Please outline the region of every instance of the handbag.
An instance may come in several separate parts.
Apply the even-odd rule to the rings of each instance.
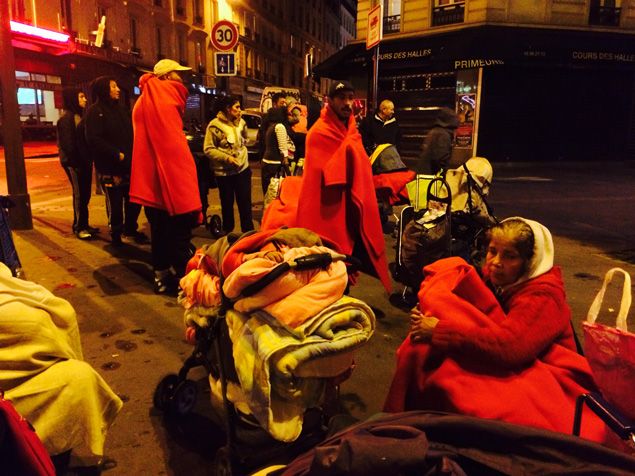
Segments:
[[[288,170],[285,166],[281,165],[275,176],[271,178],[266,191],[265,195],[263,199],[263,209],[267,207],[273,200],[279,198],[281,185],[283,179],[290,175]]]
[[[632,392],[635,387],[635,335],[627,330],[627,317],[631,303],[631,278],[628,272],[620,268],[612,268],[606,274],[602,285],[589,309],[586,320],[583,324],[585,354],[592,371],[594,379],[604,398],[618,409],[628,418],[635,419],[635,399]],[[615,327],[596,323],[597,318],[601,310],[607,288],[616,274],[622,274],[624,278],[620,304]]]
[[[0,390],[0,474],[14,474],[24,476],[55,476],[55,469],[50,457],[35,431],[28,421],[17,412],[9,400],[4,399],[4,392]]]

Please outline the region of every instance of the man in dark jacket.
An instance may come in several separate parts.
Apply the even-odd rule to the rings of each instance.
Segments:
[[[452,154],[454,133],[459,124],[457,114],[451,109],[443,106],[439,110],[432,129],[429,130],[422,145],[422,153],[416,167],[417,174],[435,174],[442,169],[448,168]]]
[[[82,118],[87,101],[85,93],[76,88],[66,88],[63,92],[65,114],[57,121],[57,131],[60,162],[68,177],[72,187],[74,215],[72,229],[74,234],[80,239],[84,240],[92,238],[99,230],[89,226],[89,217],[88,206],[91,195],[92,171],[92,160],[87,150],[85,135],[85,124]]]
[[[86,116],[86,137],[89,149],[93,155],[100,182],[105,192],[108,217],[113,245],[118,246],[122,244],[122,236],[128,240],[133,240],[137,243],[148,243],[147,236],[137,230],[137,222],[141,209],[141,205],[129,202],[129,189],[133,139],[133,133],[130,115],[119,103],[120,90],[115,79],[105,75],[94,80],[91,86],[91,93],[94,104],[89,107]]]
[[[393,144],[398,150],[400,145],[401,135],[399,126],[394,116],[394,103],[388,99],[381,101],[377,112],[372,116],[366,116],[362,121],[359,128],[365,150],[370,157],[376,147],[382,144]]]

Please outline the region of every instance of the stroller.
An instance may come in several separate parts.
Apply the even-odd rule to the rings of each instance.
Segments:
[[[487,197],[493,174],[491,164],[483,157],[473,157],[457,169],[444,170],[438,176],[426,175],[418,175],[407,187],[411,205],[402,208],[396,227],[397,234],[395,262],[391,266],[392,275],[395,280],[405,285],[401,298],[402,303],[409,305],[414,303],[413,289],[418,289],[423,278],[423,267],[439,259],[450,256],[460,256],[470,263],[478,266],[483,259],[481,242],[487,229],[497,221],[487,201]]]
[[[408,169],[403,162],[395,146],[390,144],[380,144],[375,150],[369,158],[371,165],[373,176],[373,181],[379,207],[381,223],[385,233],[389,233],[393,230],[389,224],[389,217],[393,215],[392,206],[401,204],[408,203],[408,196],[406,190],[406,184],[414,179],[416,174]]]
[[[191,411],[196,401],[197,385],[186,377],[190,369],[203,365],[209,376],[213,406],[222,421],[226,436],[226,445],[217,451],[215,458],[217,474],[240,474],[276,460],[287,461],[319,442],[325,435],[326,423],[335,410],[340,384],[350,376],[353,366],[352,351],[368,340],[374,331],[374,316],[368,305],[344,295],[317,313],[315,317],[298,324],[297,316],[316,305],[308,300],[304,306],[297,302],[307,295],[310,283],[326,284],[334,276],[339,276],[339,288],[343,294],[348,282],[346,263],[357,264],[354,258],[336,253],[321,245],[321,239],[314,233],[301,229],[288,229],[271,232],[248,233],[239,238],[229,235],[198,251],[189,264],[179,301],[186,309],[185,316],[189,337],[194,337],[195,349],[178,373],[165,376],[156,388],[153,401],[156,408],[167,413],[185,415]],[[290,285],[294,306],[283,311],[276,300]],[[272,264],[265,256],[278,252],[276,246],[286,250],[284,262]],[[316,244],[307,247],[297,246],[298,240]],[[297,283],[304,279],[310,282],[302,287]],[[268,299],[275,301],[264,305]]]

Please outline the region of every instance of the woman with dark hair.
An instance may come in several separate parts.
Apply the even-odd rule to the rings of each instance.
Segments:
[[[89,215],[88,206],[91,195],[92,173],[92,160],[88,154],[85,136],[85,124],[82,116],[86,107],[87,99],[84,92],[76,88],[66,88],[63,92],[65,114],[57,121],[57,133],[60,162],[69,179],[72,187],[74,215],[72,229],[77,238],[84,240],[92,238],[99,230],[89,226]]]
[[[87,142],[94,159],[100,182],[106,197],[106,205],[113,246],[122,245],[122,236],[139,244],[148,243],[146,235],[139,231],[137,222],[142,206],[129,201],[129,193],[133,140],[132,124],[130,114],[119,103],[120,90],[115,79],[108,76],[100,76],[91,83],[91,97],[95,102],[88,108],[85,121]]]
[[[262,167],[261,174],[263,195],[266,193],[270,180],[278,174],[281,167],[289,167],[289,163],[294,159],[295,147],[290,135],[291,127],[286,107],[280,107],[278,108],[272,108],[269,113],[270,124],[265,134],[265,147],[262,162]]]
[[[458,257],[440,260],[425,268],[425,277],[418,295],[419,305],[411,313],[411,333],[397,350],[397,369],[384,407],[386,411],[395,412],[421,409],[456,413],[568,433],[572,431],[576,398],[581,394],[596,390],[587,361],[577,351],[560,268],[553,265],[554,249],[551,234],[547,228],[535,221],[514,216],[491,228],[482,278],[474,268]],[[583,418],[582,437],[602,442],[604,437],[604,424],[589,411]]]
[[[222,225],[224,233],[231,233],[234,228],[234,200],[236,200],[240,217],[241,229],[243,233],[254,229],[252,215],[251,186],[251,172],[248,161],[248,154],[246,146],[247,131],[245,122],[241,117],[241,107],[239,99],[233,96],[223,96],[217,100],[216,109],[216,116],[208,125],[204,141],[204,151],[211,162],[211,168],[216,178],[218,186],[222,213]]]

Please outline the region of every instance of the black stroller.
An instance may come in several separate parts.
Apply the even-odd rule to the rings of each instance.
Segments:
[[[423,278],[423,267],[439,259],[451,256],[459,256],[478,267],[483,259],[482,241],[486,230],[497,221],[486,199],[492,177],[491,164],[484,158],[474,157],[457,169],[444,170],[436,176],[428,175],[419,175],[408,186],[411,204],[403,208],[398,219],[396,229],[397,233],[395,262],[391,266],[392,275],[395,280],[405,285],[403,291],[394,304],[410,306],[416,302],[416,296],[413,290],[418,289]]]
[[[195,349],[177,374],[170,374],[163,378],[155,390],[153,401],[155,408],[169,414],[183,416],[190,412],[196,403],[197,391],[196,383],[187,379],[188,371],[199,366],[204,367],[213,380],[220,383],[221,415],[226,437],[226,444],[218,450],[215,456],[216,474],[230,475],[244,473],[273,462],[287,462],[301,452],[313,446],[324,438],[328,419],[335,413],[340,384],[350,376],[353,367],[352,360],[344,371],[326,379],[320,405],[306,409],[301,435],[291,442],[282,442],[275,439],[263,429],[253,415],[245,414],[238,405],[229,400],[229,387],[239,381],[235,364],[232,343],[227,318],[234,304],[222,293],[217,312],[206,327],[196,326]],[[353,268],[360,265],[354,257],[332,253],[322,253],[299,257],[292,261],[279,264],[263,277],[242,290],[241,297],[253,296],[292,269],[297,271],[325,269],[337,260],[352,264]],[[217,241],[220,247],[234,246],[241,241],[230,235]],[[251,233],[240,238],[256,235]]]

